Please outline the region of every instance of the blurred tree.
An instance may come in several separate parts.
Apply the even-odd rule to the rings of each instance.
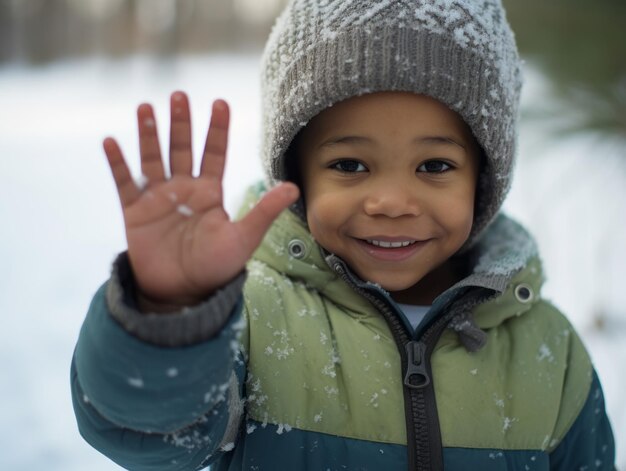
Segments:
[[[45,63],[63,58],[99,54],[116,56],[138,53],[147,53],[167,56],[185,52],[204,52],[220,50],[261,50],[274,19],[287,0],[0,0],[0,63],[17,60],[32,63]]]
[[[509,19],[516,35],[521,54],[529,61],[538,66],[551,80],[558,106],[529,111],[533,117],[549,119],[557,132],[574,133],[581,131],[595,132],[618,142],[618,152],[626,156],[626,41],[624,37],[626,21],[626,2],[622,0],[509,0],[504,0]]]

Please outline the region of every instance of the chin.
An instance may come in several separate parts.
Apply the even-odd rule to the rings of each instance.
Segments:
[[[380,286],[384,289],[389,292],[394,292],[403,291],[409,289],[417,284],[421,279],[401,280],[391,280],[383,278],[384,279],[379,279],[368,277],[362,278],[372,283],[376,284]]]

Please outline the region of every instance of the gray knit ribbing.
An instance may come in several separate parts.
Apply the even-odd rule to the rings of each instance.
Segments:
[[[293,0],[278,20],[268,42],[263,61],[263,158],[269,185],[286,178],[284,154],[296,134],[313,117],[323,110],[347,98],[379,91],[407,91],[432,96],[459,114],[469,126],[487,155],[487,165],[479,181],[480,196],[469,245],[474,242],[495,216],[509,188],[516,143],[516,124],[521,83],[520,65],[513,37],[499,1],[491,0],[393,0]]]
[[[162,347],[181,347],[193,345],[212,338],[219,334],[231,317],[234,309],[240,299],[247,273],[242,272],[230,282],[200,304],[183,309],[177,312],[155,314],[138,312],[132,301],[135,296],[135,283],[127,253],[125,252],[118,256],[113,266],[111,277],[107,286],[106,298],[110,314],[127,332],[148,343]]]

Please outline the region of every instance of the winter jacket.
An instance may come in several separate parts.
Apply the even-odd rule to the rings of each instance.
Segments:
[[[540,295],[543,275],[533,240],[517,223],[500,215],[468,257],[471,274],[439,296],[415,332],[389,295],[381,287],[359,280],[339,258],[322,250],[315,242],[300,217],[287,210],[275,222],[249,264],[245,284],[243,275],[204,304],[171,316],[139,314],[134,307],[132,274],[124,255],[116,262],[112,278],[96,293],[78,339],[71,375],[74,406],[80,432],[91,445],[125,468],[133,470],[195,470],[210,465],[216,470],[539,470],[614,470],[614,443],[600,385],[583,344],[566,318]]]

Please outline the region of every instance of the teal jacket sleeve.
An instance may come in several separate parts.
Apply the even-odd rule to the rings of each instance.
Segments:
[[[107,296],[109,280],[95,295],[81,330],[72,361],[71,382],[73,404],[80,433],[88,443],[124,468],[139,471],[166,470],[197,470],[208,466],[229,449],[237,434],[243,411],[241,398],[245,369],[237,338],[242,327],[241,300],[236,304],[226,322],[210,339],[180,346],[163,346],[148,342],[129,332],[110,312]]]
[[[591,387],[586,401],[580,413],[570,429],[555,450],[550,454],[550,469],[554,471],[589,470],[608,471],[615,471],[615,445],[612,430],[606,413],[604,399],[598,376],[594,370]]]

